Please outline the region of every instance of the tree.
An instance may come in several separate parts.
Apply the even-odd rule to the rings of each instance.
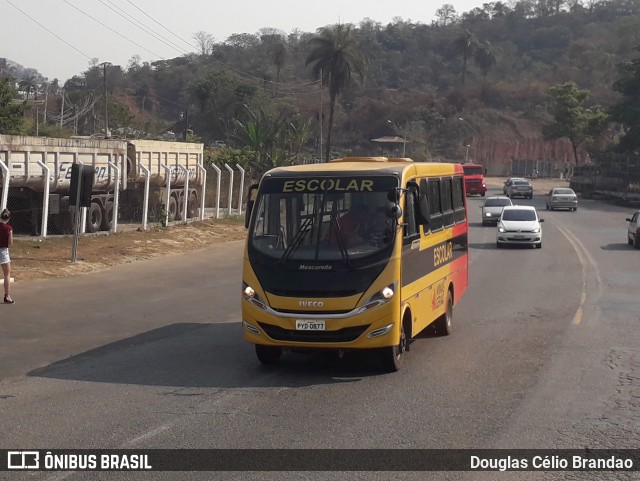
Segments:
[[[250,120],[246,122],[235,121],[240,130],[240,134],[236,136],[236,140],[246,149],[252,151],[254,155],[251,164],[252,178],[260,178],[264,172],[272,168],[292,164],[298,156],[302,146],[308,141],[311,122],[298,119],[290,121],[284,113],[268,115],[263,108],[259,108],[257,113],[250,111]]]
[[[454,6],[450,4],[443,4],[440,8],[436,10],[435,16],[437,16],[436,25],[441,26],[446,26],[457,22],[459,18],[456,11]]]
[[[605,112],[598,107],[586,109],[583,105],[591,93],[587,89],[580,89],[573,81],[562,84],[558,84],[550,88],[548,94],[548,101],[550,105],[550,110],[553,116],[553,120],[543,126],[543,135],[548,139],[568,138],[571,143],[577,165],[578,161],[577,151],[579,147],[594,141],[601,136],[605,129],[608,117]]]
[[[278,90],[280,79],[280,75],[281,71],[285,64],[287,54],[287,50],[285,42],[280,41],[272,47],[272,54],[273,62],[276,68],[276,79],[275,96],[277,97]]]
[[[616,104],[612,106],[610,113],[613,120],[623,125],[624,133],[620,141],[619,148],[623,151],[636,151],[640,150],[640,56],[630,61],[619,65],[619,77],[614,83],[614,90],[622,94],[622,99]]]
[[[312,64],[312,78],[317,79],[321,78],[322,85],[328,88],[330,97],[325,160],[329,162],[331,149],[331,135],[333,124],[336,100],[345,89],[351,85],[353,72],[363,79],[366,60],[360,55],[358,46],[350,25],[337,24],[331,28],[327,27],[320,29],[320,34],[309,41],[311,51],[305,61],[306,66]]]
[[[17,93],[16,89],[13,87],[12,82],[8,77],[0,78],[0,134],[19,134],[21,129],[24,114],[27,110],[27,106],[26,102],[22,102],[16,101]]]
[[[33,75],[28,76],[23,78],[18,84],[19,89],[25,92],[26,96],[25,98],[28,100],[30,96],[31,92],[37,92],[38,86],[37,80],[37,76]]]
[[[495,65],[497,61],[495,54],[493,52],[489,43],[485,44],[479,45],[475,55],[475,62],[482,72],[483,76],[485,80],[488,73]]]
[[[200,31],[193,35],[193,38],[197,44],[200,55],[205,56],[211,55],[213,53],[215,46],[215,38],[211,35],[203,31]]]
[[[480,45],[475,35],[467,30],[465,29],[463,34],[456,38],[453,43],[453,50],[458,55],[462,55],[463,59],[463,68],[461,82],[461,86],[464,87],[466,77],[468,61],[474,57]]]

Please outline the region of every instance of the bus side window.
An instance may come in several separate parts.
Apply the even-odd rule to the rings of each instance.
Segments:
[[[416,221],[416,203],[415,192],[410,189],[405,192],[405,200],[404,223],[403,227],[404,231],[404,244],[410,244],[412,240],[418,237],[419,233]]]
[[[443,216],[444,227],[451,227],[454,223],[454,214],[452,196],[452,178],[443,178],[441,185],[441,201]]]
[[[443,220],[440,190],[440,179],[428,179],[428,193],[430,217],[430,223],[431,231],[434,232],[443,228]]]
[[[454,219],[456,223],[464,222],[466,218],[465,199],[463,187],[463,176],[457,176],[453,178],[452,187],[453,206],[454,212]]]

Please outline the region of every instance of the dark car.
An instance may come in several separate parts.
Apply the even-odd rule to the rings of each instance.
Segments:
[[[506,195],[510,198],[519,197],[527,198],[531,199],[533,196],[533,188],[531,184],[528,180],[524,179],[516,179],[507,187],[507,191]]]

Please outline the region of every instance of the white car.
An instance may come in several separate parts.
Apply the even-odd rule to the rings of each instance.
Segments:
[[[481,208],[482,210],[482,225],[498,224],[497,223],[504,207],[513,205],[510,199],[504,196],[491,196],[486,199]]]
[[[625,219],[630,223],[628,224],[627,239],[629,245],[633,245],[636,249],[640,249],[640,209],[634,213],[634,215],[630,218]]]
[[[542,248],[542,234],[541,223],[545,220],[538,217],[535,207],[531,206],[507,206],[503,208],[500,218],[497,223],[496,246],[500,248],[506,245],[530,245],[538,248]]]

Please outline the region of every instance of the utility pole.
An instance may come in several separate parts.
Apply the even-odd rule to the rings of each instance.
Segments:
[[[64,102],[65,96],[64,89],[62,89],[62,98],[61,105],[60,124],[60,129],[64,128],[63,127],[64,108]]]
[[[184,142],[187,142],[187,134],[189,122],[189,116],[188,105],[185,109],[184,124],[183,138]]]
[[[102,62],[103,70],[103,88],[104,92],[105,112],[105,137],[107,138],[109,137],[108,116],[108,104],[107,91],[106,82],[107,66],[110,62]]]

